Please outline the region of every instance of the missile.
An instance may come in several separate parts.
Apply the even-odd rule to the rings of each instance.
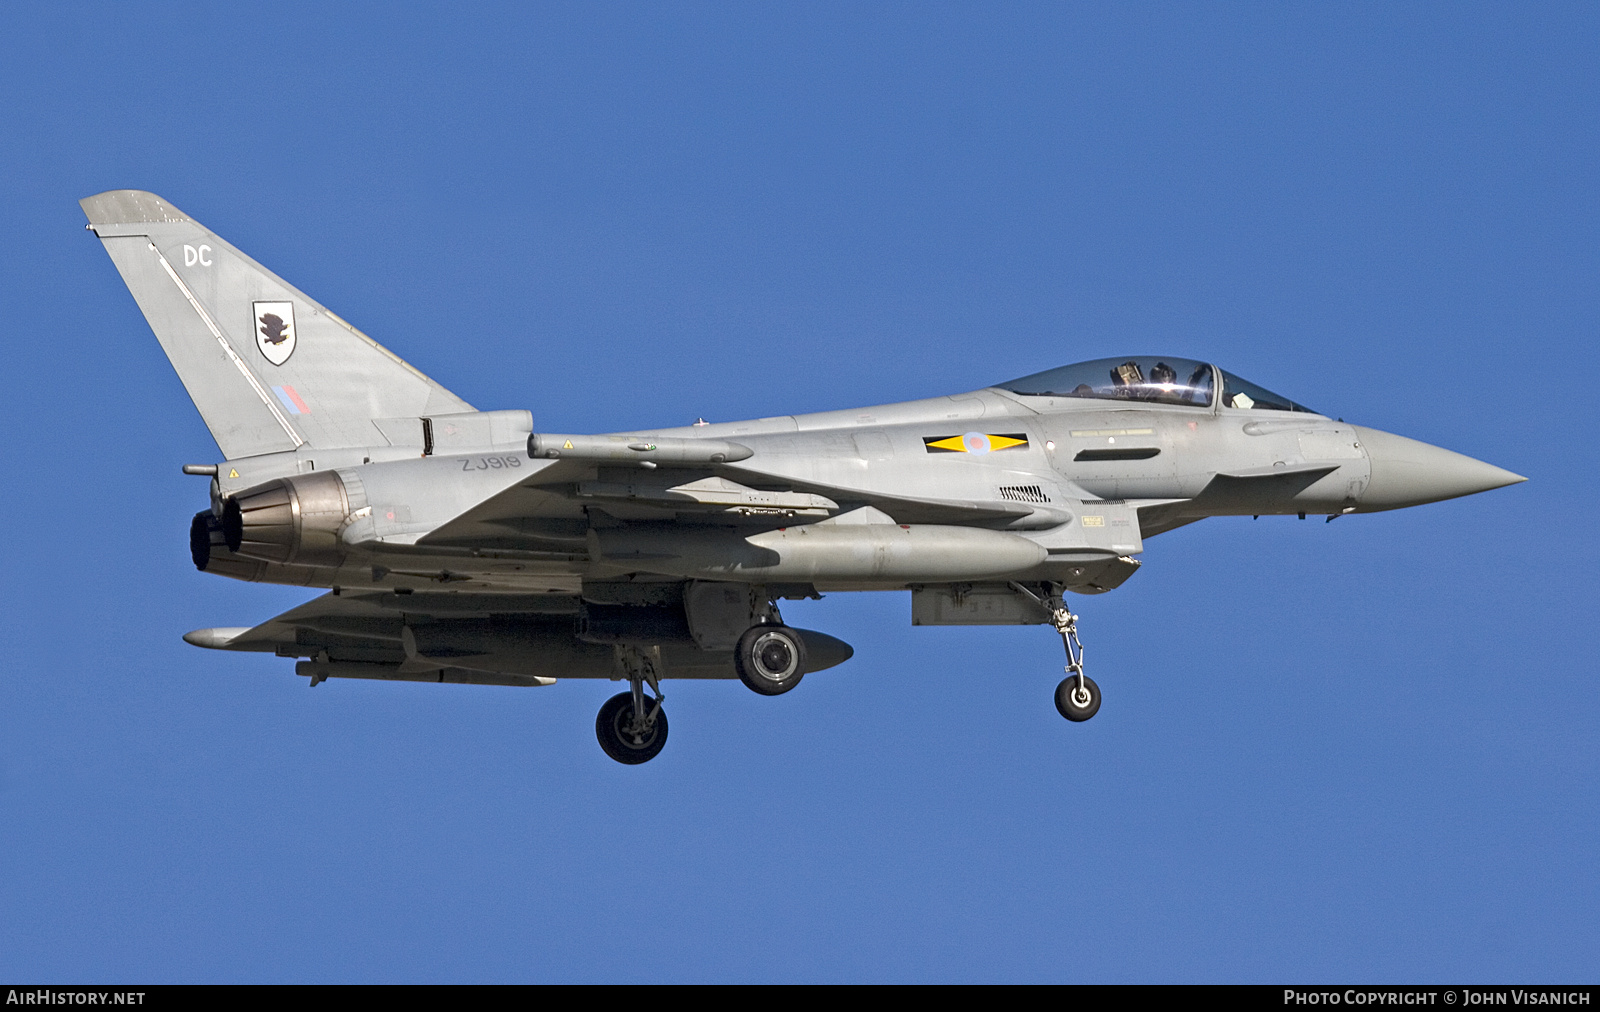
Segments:
[[[652,469],[661,463],[697,465],[705,465],[744,460],[753,455],[753,450],[741,444],[722,440],[663,437],[570,435],[535,433],[528,437],[528,452],[531,459],[570,459],[603,463],[632,463]]]

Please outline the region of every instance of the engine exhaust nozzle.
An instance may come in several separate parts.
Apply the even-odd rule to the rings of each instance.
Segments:
[[[268,562],[328,566],[339,566],[342,556],[338,534],[348,520],[349,498],[343,482],[335,472],[327,471],[268,481],[224,499],[220,522],[226,548],[239,555]]]

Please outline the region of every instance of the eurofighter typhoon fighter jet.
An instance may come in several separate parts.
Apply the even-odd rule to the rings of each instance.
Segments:
[[[601,707],[596,728],[601,748],[616,761],[637,765],[658,755],[669,734],[661,684],[666,678],[737,678],[760,695],[780,695],[853,654],[838,638],[784,624],[778,602],[844,591],[909,591],[913,625],[1050,625],[1061,635],[1068,660],[1054,703],[1069,722],[1094,717],[1101,690],[1086,674],[1068,594],[1115,590],[1137,570],[1144,539],[1211,516],[1370,513],[1464,496],[1525,480],[1516,474],[1436,446],[1334,420],[1205,361],[1141,355],[1079,363],[953,395],[853,410],[602,435],[537,432],[528,410],[478,411],[156,195],[126,189],[85,198],[81,205],[219,446],[223,459],[182,468],[210,479],[210,504],[192,518],[191,553],[198,570],[235,579],[325,588],[330,592],[252,628],[201,628],[184,637],[198,647],[289,656],[313,687],[330,677],[546,687],[562,677],[620,680],[630,686]]]

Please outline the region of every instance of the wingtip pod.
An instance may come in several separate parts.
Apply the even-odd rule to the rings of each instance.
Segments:
[[[230,642],[249,631],[251,627],[218,627],[194,630],[183,635],[183,639],[192,645],[209,649],[227,649]]]
[[[143,190],[112,190],[86,197],[79,202],[91,226],[101,224],[122,224],[140,222],[168,222],[193,221],[186,214],[158,195]]]

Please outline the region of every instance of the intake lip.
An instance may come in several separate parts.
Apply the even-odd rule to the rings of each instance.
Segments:
[[[1476,459],[1437,446],[1379,430],[1355,426],[1355,432],[1370,461],[1370,480],[1358,500],[1358,510],[1364,512],[1401,508],[1469,495],[1526,481],[1525,477]]]

